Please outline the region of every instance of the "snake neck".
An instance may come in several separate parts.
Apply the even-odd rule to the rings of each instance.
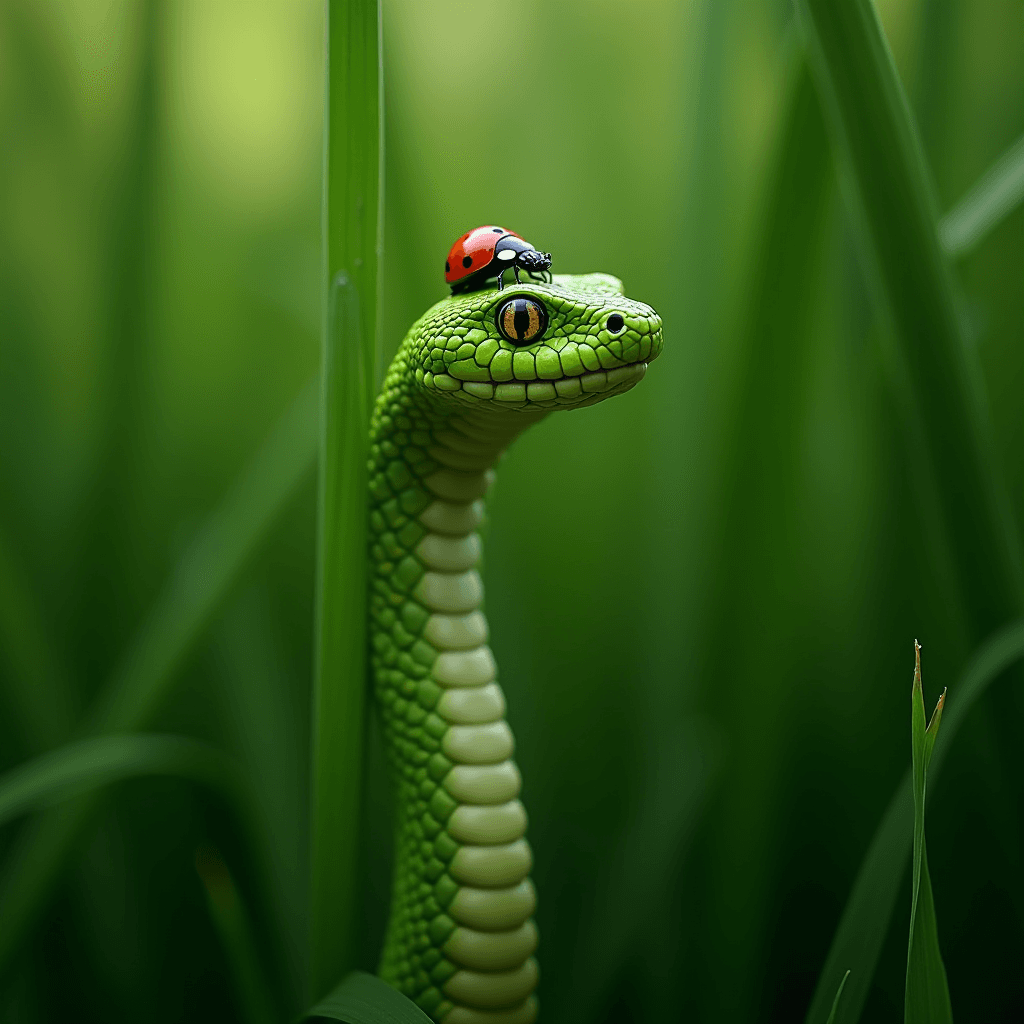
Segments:
[[[397,790],[396,857],[391,912],[379,973],[442,1024],[530,1024],[536,1017],[535,894],[529,875],[533,859],[525,835],[527,818],[519,797],[521,778],[513,756],[514,738],[505,718],[506,706],[490,647],[479,569],[484,498],[501,453],[518,434],[544,413],[487,414],[443,406],[409,386],[387,389],[378,401],[371,430],[370,495],[371,550],[370,617],[373,682]]]

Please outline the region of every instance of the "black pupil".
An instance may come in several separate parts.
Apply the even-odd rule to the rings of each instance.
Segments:
[[[496,317],[498,329],[504,337],[516,345],[531,344],[542,336],[547,324],[547,314],[542,304],[530,298],[520,297],[508,301],[499,307]]]
[[[607,326],[608,331],[612,333],[617,333],[622,330],[624,323],[623,317],[619,313],[615,313],[608,317]]]
[[[529,336],[530,330],[530,303],[526,300],[515,300],[514,311],[514,330],[516,338],[525,340]]]

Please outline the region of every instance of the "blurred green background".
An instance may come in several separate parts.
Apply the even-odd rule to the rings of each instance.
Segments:
[[[491,500],[486,575],[489,616],[523,772],[540,903],[543,1020],[563,1024],[636,1021],[788,1022],[802,1018],[853,878],[881,813],[909,761],[908,701],[914,637],[922,640],[927,700],[956,679],[976,638],[934,555],[876,340],[878,332],[817,103],[804,71],[790,3],[723,0],[486,4],[385,0],[386,129],[385,359],[419,313],[445,294],[440,267],[454,237],[480,223],[504,223],[553,255],[557,272],[613,272],[665,319],[666,353],[629,397],[535,427],[507,455]],[[317,2],[5,0],[0,9],[0,771],[65,741],[107,685],[203,523],[318,369],[323,10]],[[235,879],[279,1020],[300,1011],[305,912],[315,493],[312,451],[300,486],[173,672],[148,729],[198,736],[239,756],[259,797],[255,847],[223,801],[180,780],[140,778],[108,792],[60,870],[0,978],[0,1021],[256,1021],[237,998],[216,920],[220,856]],[[931,868],[952,1000],[962,1020],[1020,1021],[1024,775],[1014,719],[1024,710],[1019,681],[999,688],[969,719],[929,806]],[[919,127],[944,211],[1024,132],[1024,8],[1018,0],[885,0],[879,10]],[[1020,207],[957,266],[1019,526],[1024,495],[1024,211]],[[390,837],[379,747],[371,742],[363,963],[373,969],[386,913]],[[901,1014],[909,897],[901,898],[864,1019],[897,1021]],[[0,873],[14,862],[36,826],[29,821],[0,831]]]

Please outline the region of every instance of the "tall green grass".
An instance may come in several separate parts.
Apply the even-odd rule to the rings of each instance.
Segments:
[[[1016,1019],[1020,998],[1006,985],[1022,913],[1006,883],[1019,872],[1019,770],[1001,735],[1020,684],[1008,670],[1024,652],[1014,595],[1019,503],[1020,244],[1021,16],[964,4],[881,4],[883,34],[870,4],[801,4],[815,77],[808,77],[786,8],[727,4],[491,7],[387,5],[389,178],[380,181],[380,28],[374,3],[328,4],[326,33],[318,5],[255,6],[238,22],[213,5],[123,5],[106,20],[84,2],[52,10],[12,0],[0,20],[0,326],[0,813],[0,1012],[5,1020],[130,1020],[144,1004],[153,1021],[286,1019],[330,991],[310,1015],[376,1021],[390,992],[349,966],[373,967],[389,893],[381,753],[362,736],[362,449],[374,374],[414,317],[444,292],[438,268],[453,236],[495,219],[554,252],[559,271],[610,270],[664,314],[669,345],[641,389],[584,417],[554,418],[529,434],[506,457],[491,505],[487,606],[518,740],[541,898],[545,1016],[585,1024],[624,1019],[794,1020],[890,1019],[905,1011],[916,797],[907,768],[902,653],[916,634],[929,652],[928,680],[950,694],[928,775],[928,859],[953,1005],[982,1019]],[[318,275],[321,45],[328,38],[325,260]],[[513,41],[524,101],[484,88]],[[315,382],[317,304],[326,296],[322,421]],[[992,732],[979,699],[1002,674]],[[379,205],[387,199],[389,263],[381,270]],[[309,481],[321,448],[320,508]],[[643,66],[622,58],[642,38]]]
[[[84,734],[118,733],[146,728],[181,678],[179,670],[202,637],[248,561],[303,475],[312,467],[314,410],[310,395],[301,395],[276,427],[275,431],[186,549],[181,561],[107,685],[100,691],[80,730]],[[37,826],[23,834],[0,880],[0,905],[5,909],[0,924],[0,968],[14,955],[43,907],[65,863],[97,808],[95,801],[86,799],[40,819]]]
[[[337,1],[327,4],[324,170],[324,262],[325,316],[322,379],[313,760],[311,989],[314,997],[322,996],[356,964],[362,777],[367,667],[366,600],[366,512],[368,428],[378,344],[383,201],[381,14],[378,0]]]
[[[991,421],[977,362],[965,337],[959,297],[937,235],[938,214],[930,177],[901,85],[872,0],[840,4],[803,0],[797,5],[807,30],[809,51],[839,150],[844,154],[852,218],[865,248],[864,271],[883,319],[895,397],[903,412],[908,445],[920,478],[921,500],[942,522],[942,543],[948,548],[958,591],[975,641],[1024,609],[1024,566],[1019,535],[993,445]]]

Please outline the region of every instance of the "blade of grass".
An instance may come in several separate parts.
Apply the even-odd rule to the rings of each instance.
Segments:
[[[293,403],[189,547],[137,637],[89,715],[85,731],[102,732],[131,731],[144,728],[167,695],[180,666],[195,647],[256,550],[314,463],[318,390],[312,381]],[[45,815],[20,836],[0,878],[0,974],[44,905],[49,892],[79,834],[95,813],[96,800],[89,797]]]
[[[1024,135],[985,174],[940,222],[939,235],[944,250],[952,257],[959,258],[969,254],[991,230],[1010,214],[1024,199]]]
[[[926,726],[920,663],[920,646],[915,640],[915,665],[912,689],[912,768],[914,807],[912,881],[912,898],[909,933],[905,1003],[905,1024],[952,1024],[953,1019],[947,981],[938,941],[937,925],[925,843],[925,801],[928,769],[941,722],[946,691],[940,697],[931,719]]]
[[[938,242],[934,201],[930,181],[905,97],[871,0],[794,0],[807,36],[812,68],[841,161],[855,226],[865,249],[862,265],[884,322],[891,326],[892,357],[906,393],[899,399],[921,423],[930,475],[938,492],[947,543],[951,549],[973,636],[980,637],[1024,611],[1024,565],[1008,499],[995,459],[979,367],[965,340],[953,279]]]
[[[383,194],[381,12],[378,0],[329,0],[326,10],[323,241],[325,317],[323,347],[313,737],[310,982],[313,998],[324,995],[355,961],[360,804],[366,681],[366,545],[367,433],[378,345]]]
[[[848,967],[851,974],[844,1000],[836,1011],[835,1024],[857,1024],[869,992],[877,962],[889,925],[906,862],[912,848],[914,803],[911,775],[909,770],[897,787],[864,858],[840,920],[805,1019],[806,1024],[818,1024],[826,1018],[832,995]],[[955,699],[944,715],[946,725],[935,745],[929,770],[933,781],[964,718],[997,677],[1024,656],[1024,621],[1017,621],[990,637],[975,653],[953,691]]]
[[[839,1005],[842,994],[851,971],[848,970],[841,981],[837,992],[826,1024],[834,1024],[836,1012]]]
[[[29,760],[0,777],[0,826],[26,813],[132,777],[144,775],[168,775],[184,777],[220,790],[234,802],[239,801],[240,777],[236,763],[226,755],[205,743],[184,737],[159,735],[120,735],[89,738],[77,741]]]
[[[353,971],[332,992],[303,1015],[303,1020],[327,1019],[341,1021],[347,1024],[429,1024],[430,1018],[410,1000],[385,982],[374,976],[361,971]]]
[[[266,983],[252,935],[249,919],[231,874],[216,850],[206,847],[196,851],[196,869],[205,890],[211,918],[220,937],[229,961],[236,997],[244,1024],[272,1024],[280,1018]]]

